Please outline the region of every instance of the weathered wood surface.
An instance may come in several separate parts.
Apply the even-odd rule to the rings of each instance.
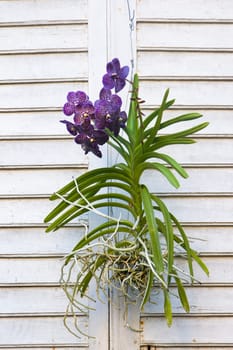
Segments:
[[[138,46],[147,47],[173,47],[198,48],[232,48],[232,41],[233,27],[231,23],[216,23],[201,23],[197,24],[192,22],[188,23],[177,23],[175,22],[159,23],[155,21],[148,23],[142,21],[138,23]]]
[[[233,127],[232,108],[233,44],[232,35],[233,31],[232,2],[227,0],[220,1],[216,0],[198,1],[192,2],[183,0],[179,1],[165,0],[166,1],[138,0],[137,5],[137,67],[141,79],[140,96],[145,100],[144,109],[145,113],[149,113],[153,106],[158,106],[166,89],[170,87],[170,98],[176,98],[175,104],[170,111],[164,114],[164,119],[195,111],[202,113],[204,117],[200,121],[209,121],[210,125],[195,137],[196,144],[188,146],[170,146],[163,150],[183,164],[190,176],[187,180],[180,179],[181,187],[177,190],[171,187],[169,183],[156,172],[148,171],[143,179],[153,191],[163,198],[172,212],[184,223],[184,228],[191,241],[193,248],[202,253],[203,258],[210,270],[210,278],[206,277],[200,270],[195,268],[197,278],[202,284],[187,288],[191,309],[190,314],[185,316],[177,297],[172,297],[175,316],[172,328],[168,328],[164,319],[161,315],[163,311],[163,297],[155,292],[152,298],[155,304],[148,303],[141,317],[142,327],[141,341],[144,346],[149,345],[151,350],[174,349],[225,349],[233,347],[232,330],[233,326],[232,287],[233,276],[231,263],[232,259],[233,215],[232,196],[233,192],[232,173],[232,134]],[[163,133],[177,131],[198,124],[197,119],[193,122],[175,125],[163,130]],[[184,261],[180,264],[186,269]]]
[[[0,141],[1,146],[0,148],[1,166],[9,166],[16,165],[14,166],[27,165],[56,165],[66,164],[77,165],[78,163],[82,165],[87,163],[87,158],[81,148],[77,146],[73,139],[67,135],[65,139],[53,139],[52,137],[49,139],[43,139],[38,138],[25,140],[23,138],[19,139],[4,140]],[[67,182],[70,180],[68,178]]]
[[[83,225],[70,226],[56,234],[45,234],[44,216],[56,205],[48,200],[49,195],[86,170],[88,165],[88,160],[81,150],[68,135],[65,126],[58,121],[65,118],[62,109],[68,91],[87,89],[88,71],[88,2],[84,0],[69,0],[65,1],[55,0],[21,0],[0,1],[0,127],[1,131],[0,150],[0,233],[1,241],[0,264],[1,277],[0,286],[0,349],[16,349],[20,348],[35,349],[73,349],[78,347],[82,350],[88,348],[88,340],[86,336],[74,337],[63,326],[63,315],[66,309],[67,299],[59,286],[60,268],[64,261],[62,257],[72,249],[76,242],[84,233]],[[78,321],[84,331],[88,333],[88,317],[78,314]]]
[[[55,21],[59,20],[63,21],[70,20],[80,20],[87,19],[88,14],[87,1],[85,0],[79,0],[75,1],[71,0],[66,0],[66,3],[62,0],[51,0],[47,1],[41,0],[33,1],[35,0],[2,0],[1,3],[1,7],[0,20],[2,23],[15,22],[20,22],[43,21]]]
[[[231,0],[205,0],[204,2],[201,0],[196,0],[192,3],[192,7],[190,9],[190,1],[182,0],[174,2],[174,0],[157,0],[156,2],[153,0],[138,0],[137,5],[137,12],[138,18],[169,19],[184,19],[182,20],[197,19],[213,20],[220,19],[232,19],[232,12],[230,11],[232,3]]]

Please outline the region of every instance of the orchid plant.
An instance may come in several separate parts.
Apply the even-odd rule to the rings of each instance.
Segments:
[[[162,147],[180,144],[189,144],[196,142],[189,136],[207,127],[207,122],[178,132],[166,133],[166,128],[179,123],[200,118],[200,113],[190,113],[163,120],[163,113],[174,104],[174,100],[168,100],[169,90],[165,92],[160,106],[147,116],[142,113],[142,100],[139,96],[139,83],[138,74],[134,75],[133,82],[128,81],[129,66],[121,67],[119,59],[115,58],[107,64],[107,71],[102,80],[103,86],[100,91],[98,100],[92,103],[84,91],[69,92],[63,110],[65,116],[72,116],[73,120],[62,120],[68,131],[81,146],[85,153],[91,152],[98,157],[102,157],[101,146],[106,143],[116,151],[121,161],[111,166],[89,170],[75,179],[51,196],[51,200],[61,199],[59,203],[44,220],[48,225],[47,232],[55,231],[77,218],[81,218],[90,211],[104,218],[96,227],[88,230],[66,257],[62,274],[61,283],[69,299],[68,312],[75,314],[75,309],[88,311],[88,307],[79,298],[88,297],[88,288],[93,280],[96,284],[97,296],[100,290],[104,291],[108,288],[116,288],[125,297],[126,303],[135,299],[140,300],[140,309],[149,301],[153,288],[160,288],[164,297],[164,314],[169,326],[172,322],[172,308],[170,286],[175,285],[177,289],[177,295],[185,311],[189,312],[189,304],[185,290],[185,283],[195,281],[193,261],[208,275],[208,269],[196,252],[191,248],[189,240],[181,224],[162,199],[152,192],[143,181],[143,173],[148,170],[161,173],[172,187],[179,188],[178,175],[185,178],[189,176],[182,166],[168,154],[161,152]],[[118,93],[125,87],[126,83],[130,83],[131,95],[129,112],[121,111],[122,101]],[[187,262],[188,272],[182,271],[177,262],[176,256],[185,258]],[[71,284],[71,276],[76,267],[75,283]]]

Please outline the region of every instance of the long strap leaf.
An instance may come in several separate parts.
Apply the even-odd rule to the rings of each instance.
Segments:
[[[191,277],[191,279],[194,275],[192,259],[192,251],[189,242],[188,237],[187,237],[185,232],[183,228],[176,217],[175,217],[171,212],[170,215],[172,219],[180,233],[182,238],[185,250],[186,250],[188,262],[189,270]]]
[[[150,115],[145,118],[143,124],[144,130],[146,130],[147,126],[153,121],[158,114],[160,109],[160,107],[158,108],[151,113]],[[164,105],[164,110],[168,109],[168,108],[174,104],[175,100],[174,99],[172,100],[167,101]],[[151,131],[151,129],[147,129],[148,131],[148,135]]]
[[[167,99],[169,93],[169,89],[168,88],[165,92],[161,105],[159,109],[158,115],[154,126],[151,130],[150,134],[148,138],[144,144],[146,149],[152,142],[156,135],[159,130],[163,114],[164,110],[166,109],[166,105]]]
[[[177,117],[170,119],[160,124],[160,130],[173,124],[179,123],[180,122],[193,120],[198,118],[202,117],[202,115],[198,113],[190,113],[182,115],[181,115]]]
[[[144,171],[150,169],[156,170],[160,172],[164,175],[171,185],[178,189],[179,185],[179,182],[171,171],[171,170],[167,168],[167,167],[160,163],[153,162],[153,163],[148,162],[144,162],[137,167],[135,171],[136,172],[138,173],[138,178],[143,172]]]
[[[165,289],[163,289],[164,297],[164,312],[168,327],[169,325],[169,328],[172,324],[172,305],[171,303],[169,291]]]
[[[174,238],[172,222],[169,211],[168,210],[166,206],[161,199],[154,195],[151,195],[153,201],[157,204],[161,211],[163,215],[164,220],[164,224],[166,228],[166,235],[167,249],[168,271],[168,275],[172,272],[174,259]]]
[[[118,179],[123,181],[129,184],[129,185],[133,185],[132,184],[129,177],[120,169],[116,169],[115,167],[105,167],[103,168],[98,168],[93,170],[89,170],[89,171],[81,175],[77,178],[75,179],[78,184],[81,191],[91,185],[95,182],[97,183],[103,181],[107,179]],[[74,189],[75,189],[75,181],[73,180],[50,197],[50,200],[54,200],[58,198],[60,198],[55,194],[57,193],[61,195],[67,194],[69,192]]]
[[[149,299],[153,285],[154,275],[152,271],[153,270],[149,270],[148,272],[147,279],[147,283],[143,296],[140,306],[140,310],[142,310],[142,309]]]
[[[188,136],[193,134],[201,130],[209,125],[208,121],[203,123],[198,125],[191,128],[186,129],[182,131],[166,135],[158,137],[157,140],[158,141],[162,140],[168,136],[168,135],[174,139],[175,138],[179,138]]]
[[[185,290],[185,289],[181,280],[178,276],[174,268],[173,273],[176,282],[179,298],[183,307],[183,309],[187,312],[191,311],[190,310],[190,308],[187,296]]]
[[[156,222],[155,217],[154,211],[152,203],[151,196],[146,186],[142,185],[141,184],[141,188],[142,200],[146,217],[146,219],[150,236],[151,246],[153,257],[153,261],[159,275],[164,271],[163,259],[160,241],[159,235]]]
[[[183,168],[175,159],[170,156],[166,154],[155,152],[154,153],[154,157],[163,160],[174,169],[184,178],[187,178],[188,176],[187,172],[183,169]]]
[[[97,174],[96,178],[91,178],[92,172],[93,171],[86,173],[87,179],[80,184],[79,178],[76,180],[78,184],[80,192],[82,193],[82,197],[79,193],[78,194],[75,182],[72,183],[73,188],[66,197],[66,201],[63,201],[59,204],[48,214],[44,220],[46,222],[50,221],[69,206],[69,202],[74,202],[80,200],[83,196],[88,199],[96,193],[101,189],[105,187],[111,187],[111,181],[107,182],[109,180],[113,180],[115,179],[121,182],[114,182],[113,186],[120,188],[125,190],[133,196],[133,188],[132,183],[129,176],[124,175],[124,173],[121,169],[112,168],[110,174],[105,172]],[[65,196],[64,189],[57,192],[56,197],[60,199],[59,195]]]
[[[67,223],[71,222],[75,219],[90,211],[89,209],[85,208],[79,208],[80,203],[76,203],[76,204],[60,216],[53,222],[49,225],[45,232],[48,232],[55,231],[61,227],[65,226]],[[131,212],[134,217],[134,213],[131,208],[127,205],[120,202],[111,202],[105,201],[107,202],[95,203],[95,209],[110,207],[127,210],[125,211],[130,212]],[[81,203],[82,207],[85,203]]]

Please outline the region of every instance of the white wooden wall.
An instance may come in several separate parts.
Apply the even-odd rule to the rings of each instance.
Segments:
[[[154,175],[147,173],[147,180],[156,193],[160,193],[176,216],[182,221],[189,236],[200,240],[193,240],[193,247],[199,251],[211,271],[208,279],[198,268],[196,272],[201,284],[187,289],[191,306],[191,314],[185,315],[178,301],[174,297],[174,320],[172,328],[168,328],[161,314],[163,306],[161,297],[155,294],[154,299],[158,304],[149,304],[141,316],[141,324],[143,328],[141,343],[146,348],[149,344],[151,350],[157,349],[218,349],[233,348],[233,202],[232,198],[233,188],[233,140],[233,85],[232,81],[233,71],[233,2],[226,0],[208,0],[204,1],[176,0],[137,0],[137,69],[141,78],[141,97],[146,100],[145,110],[149,111],[151,107],[159,103],[166,88],[170,87],[170,97],[176,98],[176,103],[169,115],[177,115],[190,111],[198,111],[204,114],[203,121],[209,121],[210,125],[195,136],[197,144],[167,148],[171,155],[183,164],[190,176],[187,180],[181,181],[181,189],[175,191],[161,178],[154,182]]]
[[[77,348],[84,349],[89,345],[86,337],[74,338],[63,326],[63,314],[66,307],[66,300],[58,282],[60,275],[61,258],[73,245],[83,231],[81,227],[70,226],[57,233],[46,235],[44,231],[43,218],[54,205],[47,200],[50,194],[87,168],[87,159],[73,141],[69,139],[64,127],[59,121],[62,117],[61,109],[68,90],[87,89],[88,73],[88,2],[84,0],[10,0],[6,1],[0,0],[0,243],[0,349],[53,349],[70,349]],[[84,315],[80,315],[80,321],[88,332],[87,321]]]
[[[99,79],[107,60],[117,56],[124,62],[130,57],[127,4],[127,0],[0,0],[0,243],[0,349],[86,349],[89,341],[84,337],[77,339],[68,333],[62,323],[66,300],[58,284],[62,256],[70,249],[83,232],[81,227],[70,226],[54,234],[44,235],[43,218],[54,205],[48,201],[49,194],[67,182],[73,176],[87,170],[88,160],[68,136],[59,121],[61,117],[61,109],[67,90],[87,89],[88,77],[92,80]],[[200,250],[210,270],[210,278],[206,278],[198,269],[197,274],[202,284],[188,289],[192,312],[186,316],[174,298],[174,325],[168,329],[161,314],[161,305],[148,305],[141,317],[142,333],[130,333],[122,323],[122,314],[114,307],[109,318],[105,307],[97,305],[97,313],[91,314],[89,322],[82,314],[79,320],[86,328],[90,327],[98,333],[98,339],[89,346],[92,350],[123,349],[138,349],[140,345],[151,350],[172,349],[184,350],[233,348],[233,256],[232,147],[233,107],[232,97],[233,55],[233,2],[229,0],[129,0],[130,5],[136,10],[136,27],[133,33],[135,60],[141,81],[141,96],[146,100],[145,111],[160,103],[162,94],[168,86],[171,90],[171,97],[176,97],[176,104],[170,113],[176,115],[192,110],[202,112],[210,125],[197,136],[197,144],[170,148],[171,154],[184,165],[190,175],[189,179],[181,181],[180,191],[173,191],[162,178],[158,178],[159,186],[152,180],[152,175],[148,172],[146,180],[161,195],[183,223],[190,237],[203,239],[193,241],[193,247]],[[90,95],[96,94],[96,86],[92,83],[89,87]]]

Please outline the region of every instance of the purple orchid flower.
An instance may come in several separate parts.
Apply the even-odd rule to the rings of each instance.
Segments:
[[[103,82],[104,88],[108,89],[112,90],[111,89],[115,88],[116,93],[122,90],[124,87],[126,83],[126,76],[127,78],[129,72],[129,68],[128,66],[120,67],[120,63],[119,59],[115,58],[111,61],[112,62],[107,63],[107,72],[103,77]]]
[[[122,102],[121,98],[117,95],[112,95],[111,90],[103,88],[100,92],[100,99],[95,102],[95,125],[97,129],[111,128],[112,119],[115,114],[120,112],[120,107],[121,109]]]
[[[120,109],[122,105],[122,101],[120,97],[116,94],[112,94],[111,90],[110,89],[102,88],[100,91],[99,96],[100,100],[104,100],[108,101],[111,105],[112,106],[112,110],[115,112]]]
[[[67,94],[67,101],[69,101],[65,103],[63,107],[63,111],[65,115],[69,116],[75,113],[76,106],[77,106],[86,102],[90,99],[89,98],[84,91],[75,91],[77,92],[72,91]]]
[[[103,78],[103,83],[104,87],[100,90],[99,99],[94,104],[90,101],[88,95],[83,91],[70,91],[67,95],[67,101],[62,108],[65,115],[69,116],[73,115],[73,122],[65,120],[60,121],[66,125],[67,131],[75,138],[75,142],[81,145],[85,153],[91,152],[100,158],[102,155],[99,147],[108,141],[109,137],[105,129],[109,129],[116,136],[118,136],[120,129],[125,127],[127,116],[125,112],[121,111],[122,101],[120,97],[116,94],[112,94],[111,89],[115,88],[116,93],[123,89],[126,83],[126,78],[129,72],[129,66],[120,67],[119,59],[115,58],[107,64],[107,72]]]
[[[102,130],[95,130],[93,126],[91,124],[87,132],[87,130],[82,130],[82,126],[78,126],[79,128],[80,133],[75,137],[75,142],[79,144],[81,144],[81,146],[85,153],[86,155],[88,152],[92,152],[95,156],[102,157],[102,154],[99,148],[99,145],[101,145],[105,144],[108,140],[108,135]]]
[[[76,125],[69,121],[65,120],[61,120],[60,122],[66,124],[67,131],[71,134],[71,135],[76,136],[78,132],[77,125]]]
[[[124,128],[127,120],[127,116],[126,112],[122,111],[122,112],[114,114],[112,118],[112,121],[110,127],[109,125],[109,130],[113,132],[114,136],[118,136],[120,131],[120,128]]]
[[[94,118],[95,108],[90,100],[80,104],[76,106],[75,110],[75,114],[74,119],[75,124],[81,125],[86,121],[84,120],[88,120],[90,121]]]

